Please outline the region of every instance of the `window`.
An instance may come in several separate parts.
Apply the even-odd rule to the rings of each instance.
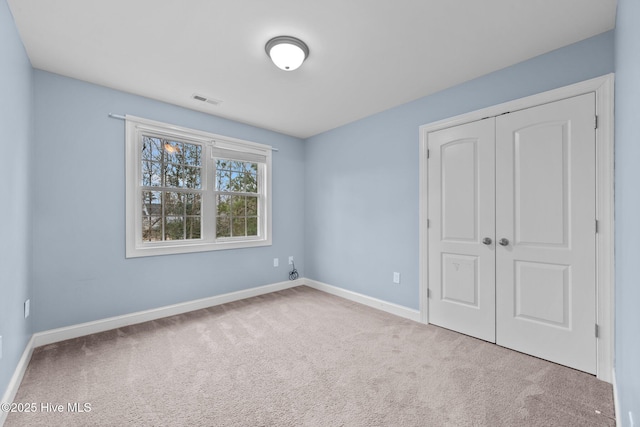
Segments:
[[[178,127],[135,117],[126,116],[126,258],[145,256],[271,245],[271,147],[264,145]]]
[[[235,161],[231,159],[216,159],[216,201],[217,211],[216,234],[217,238],[254,236],[258,235],[258,192],[257,179],[258,163]]]

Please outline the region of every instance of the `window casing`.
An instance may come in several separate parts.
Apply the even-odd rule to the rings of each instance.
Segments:
[[[161,123],[126,115],[126,258],[136,257],[271,245],[271,147],[269,146]]]

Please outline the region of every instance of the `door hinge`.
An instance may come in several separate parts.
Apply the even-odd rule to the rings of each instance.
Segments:
[[[598,220],[595,220],[595,233],[597,234],[599,231],[599,224]]]
[[[430,221],[431,220],[427,219],[427,228],[430,228]]]
[[[427,298],[430,298],[431,296],[430,290],[431,289],[427,288]]]
[[[430,151],[431,150],[427,149],[427,159],[431,158],[430,157]]]
[[[597,129],[598,127],[598,115],[595,115],[594,124],[594,129]]]
[[[597,324],[595,324],[595,337],[598,338],[599,338],[599,325]]]

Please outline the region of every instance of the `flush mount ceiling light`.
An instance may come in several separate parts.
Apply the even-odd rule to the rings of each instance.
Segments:
[[[267,54],[278,68],[287,71],[292,71],[298,68],[309,55],[309,50],[306,44],[302,41],[296,38],[289,36],[278,36],[268,41],[265,47],[265,50]]]

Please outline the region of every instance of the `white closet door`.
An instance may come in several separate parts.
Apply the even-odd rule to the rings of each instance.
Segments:
[[[428,135],[429,163],[428,179],[429,245],[429,322],[495,343],[495,246],[493,242],[495,231],[494,169],[495,151],[495,119],[491,118],[435,132]],[[488,238],[492,241],[483,244],[483,238]]]
[[[595,94],[592,93],[496,117],[496,241],[496,300],[496,340],[497,344],[591,373],[596,373],[596,306],[595,261],[596,247],[595,224]]]

